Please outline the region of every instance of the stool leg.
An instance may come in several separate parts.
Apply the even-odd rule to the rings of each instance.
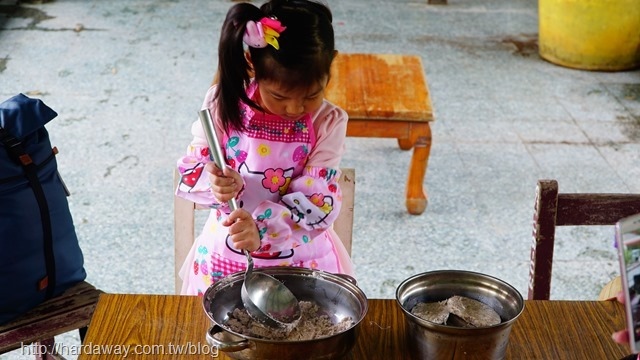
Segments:
[[[35,357],[36,360],[65,360],[65,358],[56,352],[55,345],[55,338],[50,338],[48,339],[41,340],[33,344],[39,349]]]
[[[31,345],[36,349],[35,360],[46,360],[48,359],[48,355],[53,349],[55,340],[52,338],[48,339],[45,339],[38,341]]]
[[[411,139],[407,138],[403,139],[398,139],[398,144],[401,150],[408,150],[412,149],[413,145],[413,143]]]
[[[423,213],[427,206],[427,195],[423,185],[429,158],[432,140],[431,131],[429,123],[413,126],[410,137],[413,144],[413,152],[410,165],[407,183],[406,200],[406,206],[409,213],[413,215],[419,215]]]
[[[86,334],[88,330],[88,326],[87,328],[86,326],[79,329],[78,328],[81,343],[84,343],[84,341]]]

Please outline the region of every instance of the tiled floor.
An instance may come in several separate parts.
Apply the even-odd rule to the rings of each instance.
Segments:
[[[557,178],[562,192],[640,192],[640,72],[590,72],[564,68],[542,60],[537,54],[537,1],[529,0],[450,1],[446,6],[429,6],[426,1],[331,0],[338,49],[345,52],[415,53],[422,56],[437,119],[433,126],[433,147],[425,182],[431,202],[422,216],[407,215],[404,206],[405,177],[410,154],[399,149],[394,140],[349,138],[343,166],[356,168],[357,178],[353,255],[359,284],[370,298],[394,298],[397,285],[412,274],[439,269],[463,269],[491,274],[512,284],[526,296],[535,184],[538,178]],[[172,202],[172,169],[190,139],[189,129],[215,70],[219,26],[232,1],[150,0],[124,1],[55,1],[13,9],[9,0],[0,0],[0,96],[3,100],[20,92],[42,99],[60,114],[48,127],[54,144],[60,149],[59,169],[72,192],[70,204],[85,255],[89,281],[109,292],[173,293]],[[565,228],[558,231],[552,299],[596,299],[600,287],[619,272],[612,243],[613,228]],[[18,351],[0,358],[23,358]]]

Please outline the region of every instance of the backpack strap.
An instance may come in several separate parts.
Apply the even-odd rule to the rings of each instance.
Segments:
[[[23,168],[34,194],[39,207],[44,239],[44,252],[46,271],[45,277],[40,280],[37,285],[39,291],[46,289],[46,297],[51,298],[55,289],[56,269],[53,248],[53,241],[51,221],[48,205],[43,187],[38,176],[38,167],[33,161],[29,154],[27,154],[21,141],[10,134],[7,130],[0,126],[0,141],[6,149],[10,157]]]

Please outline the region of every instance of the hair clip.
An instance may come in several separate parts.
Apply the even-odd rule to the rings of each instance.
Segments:
[[[287,28],[281,25],[280,21],[273,18],[264,17],[257,22],[252,21],[248,21],[246,25],[245,33],[243,36],[243,42],[251,47],[258,48],[263,48],[269,45],[273,46],[276,50],[279,50],[279,44],[277,38],[281,35],[279,34]]]

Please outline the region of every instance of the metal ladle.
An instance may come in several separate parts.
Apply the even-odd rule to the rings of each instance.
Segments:
[[[267,274],[261,272],[253,273],[253,260],[249,252],[245,248],[243,252],[247,259],[247,266],[241,292],[242,301],[248,314],[256,321],[272,328],[292,328],[299,319],[301,312],[297,298],[293,294],[282,282]],[[222,152],[209,110],[204,109],[199,112],[199,117],[209,145],[211,158],[220,169],[224,169],[225,163]],[[233,198],[227,203],[232,211],[238,208],[236,199]]]

